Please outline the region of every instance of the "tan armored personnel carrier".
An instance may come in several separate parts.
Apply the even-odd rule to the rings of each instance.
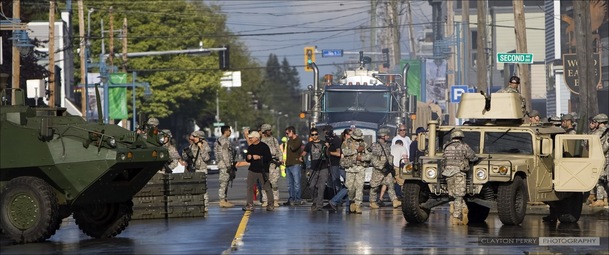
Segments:
[[[496,208],[502,224],[515,225],[522,223],[526,213],[527,202],[544,202],[550,206],[550,211],[562,222],[577,222],[580,216],[585,195],[594,187],[602,170],[604,159],[599,138],[593,135],[567,135],[564,130],[549,123],[539,125],[523,124],[523,115],[519,94],[513,93],[496,93],[488,97],[482,94],[468,93],[463,95],[456,117],[467,120],[463,126],[440,126],[434,121],[429,122],[427,132],[419,134],[419,150],[425,150],[425,155],[411,167],[405,167],[400,173],[405,180],[403,188],[404,197],[402,205],[403,215],[408,222],[415,223],[425,222],[428,218],[431,208],[449,202],[446,180],[442,175],[442,148],[450,139],[450,132],[457,127],[465,133],[464,140],[476,153],[480,160],[471,164],[467,176],[467,184],[465,200],[469,208],[468,217],[470,222],[484,222],[491,208]]]

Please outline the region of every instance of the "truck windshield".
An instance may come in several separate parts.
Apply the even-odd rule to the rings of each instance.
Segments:
[[[390,110],[390,93],[386,91],[326,91],[324,101],[325,111],[329,113],[338,112],[367,112],[388,113]]]
[[[523,132],[486,132],[485,135],[484,149],[483,153],[488,154],[532,154],[533,150],[531,134]]]
[[[480,132],[476,131],[464,131],[464,133],[465,137],[462,139],[465,143],[469,145],[472,150],[476,153],[479,153],[480,147]],[[449,141],[450,143],[450,132],[447,132],[441,131],[439,132],[438,133],[438,140],[436,145],[437,151],[441,153],[443,150],[444,145],[446,145]]]

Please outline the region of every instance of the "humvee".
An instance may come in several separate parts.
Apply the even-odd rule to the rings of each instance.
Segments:
[[[442,174],[442,146],[450,140],[450,132],[457,127],[465,133],[463,140],[477,153],[479,160],[470,164],[470,169],[467,173],[466,192],[464,199],[469,209],[468,218],[470,222],[484,222],[491,208],[495,208],[502,223],[508,225],[519,225],[524,219],[528,202],[543,202],[550,206],[550,211],[562,222],[577,222],[581,214],[584,197],[595,185],[602,170],[604,159],[599,137],[594,135],[568,135],[562,128],[554,126],[550,123],[536,125],[522,123],[523,114],[519,93],[495,93],[490,96],[474,93],[464,93],[456,117],[469,120],[460,126],[448,126],[438,125],[437,121],[429,121],[427,133],[420,133],[418,137],[420,151],[426,150],[424,155],[410,167],[403,168],[400,173],[404,180],[402,211],[407,222],[414,223],[426,222],[432,208],[449,202],[446,179]]]

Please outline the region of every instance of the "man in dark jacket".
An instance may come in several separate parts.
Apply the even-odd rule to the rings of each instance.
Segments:
[[[268,180],[269,167],[272,156],[268,146],[260,141],[260,135],[257,131],[253,131],[248,134],[251,144],[248,147],[248,151],[246,155],[246,161],[250,163],[247,179],[247,202],[246,206],[242,208],[245,211],[253,211],[254,209],[253,205],[254,187],[258,182],[263,183],[263,188],[266,193],[269,200],[266,209],[268,211],[274,211],[274,200],[269,179]]]

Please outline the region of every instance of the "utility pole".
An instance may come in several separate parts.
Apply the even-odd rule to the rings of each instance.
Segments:
[[[80,53],[80,83],[82,84],[81,97],[81,110],[82,116],[86,121],[87,111],[87,106],[86,102],[87,90],[86,77],[87,73],[86,66],[86,56],[87,54],[85,46],[86,41],[85,39],[84,16],[84,7],[83,0],[78,0],[78,9],[79,23]]]
[[[50,0],[49,21],[49,44],[48,42],[49,50],[48,48],[49,57],[48,55],[49,61],[48,65],[49,75],[48,79],[49,97],[49,106],[54,108],[55,104],[55,63],[54,65],[55,59],[55,49],[54,45],[55,39],[55,35],[54,31],[55,25],[54,23],[55,19],[55,0]]]
[[[578,112],[580,118],[578,124],[578,133],[589,131],[586,124],[589,116],[593,116],[599,113],[598,104],[598,100],[595,88],[596,82],[594,72],[594,64],[592,42],[590,10],[590,1],[573,1],[575,25],[576,53],[576,57],[578,65],[577,69],[579,84],[579,107]]]
[[[519,53],[528,53],[527,44],[526,29],[526,25],[523,0],[513,0],[514,16],[515,25],[516,51]],[[524,64],[518,63],[518,72],[521,78],[520,82],[520,88],[522,96],[525,98],[526,109],[527,113],[532,107],[531,106],[530,65],[528,64]]]
[[[376,36],[377,18],[377,14],[376,16],[378,4],[378,0],[370,0],[371,9],[370,24],[371,29],[370,30],[370,42],[369,49],[371,52],[375,51],[376,41]]]
[[[20,56],[21,58],[20,52],[14,40],[12,47],[12,81],[11,88],[20,88]],[[20,0],[13,0],[13,20],[20,20]],[[11,103],[14,104],[15,102],[15,93],[11,93]],[[13,31],[13,36],[15,33]]]
[[[478,32],[477,37],[477,58],[476,62],[477,72],[477,79],[478,89],[485,92],[490,94],[489,87],[487,81],[488,74],[487,71],[487,58],[485,48],[487,44],[486,21],[486,0],[477,0],[477,13],[478,19],[477,28]]]
[[[390,68],[396,67],[400,60],[401,53],[399,41],[400,41],[399,31],[400,25],[398,14],[398,0],[392,0],[390,3],[389,10],[391,26],[390,35],[390,41],[389,41],[391,57],[389,60],[390,64]]]
[[[450,48],[451,52],[449,55],[447,63],[447,93],[450,93],[450,87],[455,85],[455,71],[456,71],[454,58],[455,46],[451,44]],[[445,32],[445,38],[454,38],[454,5],[455,1],[446,1],[447,15],[447,23]],[[449,125],[455,125],[455,103],[450,103],[450,99],[449,95],[447,99],[448,105]]]
[[[127,53],[127,42],[128,44],[127,35],[127,18],[125,17],[123,21],[123,26],[121,32],[123,41],[122,50],[122,72],[126,73],[126,69],[127,59],[128,58]],[[122,122],[122,126],[123,128],[127,128],[127,119],[123,119]],[[135,95],[136,91],[134,86],[131,94]],[[135,83],[135,76],[132,76],[133,80],[132,83]],[[133,110],[134,116],[135,114],[135,107]]]
[[[411,1],[413,0],[408,0],[407,3],[408,22],[409,26],[410,45],[410,49],[411,53],[410,52],[411,59],[416,59],[415,39],[415,35],[413,31],[412,18],[411,5]]]
[[[471,39],[469,23],[470,16],[469,9],[470,8],[469,4],[469,0],[464,0],[466,1],[462,1],[462,13],[463,27],[462,31],[463,35],[462,47],[463,45],[462,69],[463,85],[469,85],[468,80],[470,67],[471,47],[470,41]]]
[[[110,67],[109,73],[113,73],[113,68],[114,48],[114,35],[113,16],[113,8],[111,5],[109,8],[109,58],[108,62]]]

